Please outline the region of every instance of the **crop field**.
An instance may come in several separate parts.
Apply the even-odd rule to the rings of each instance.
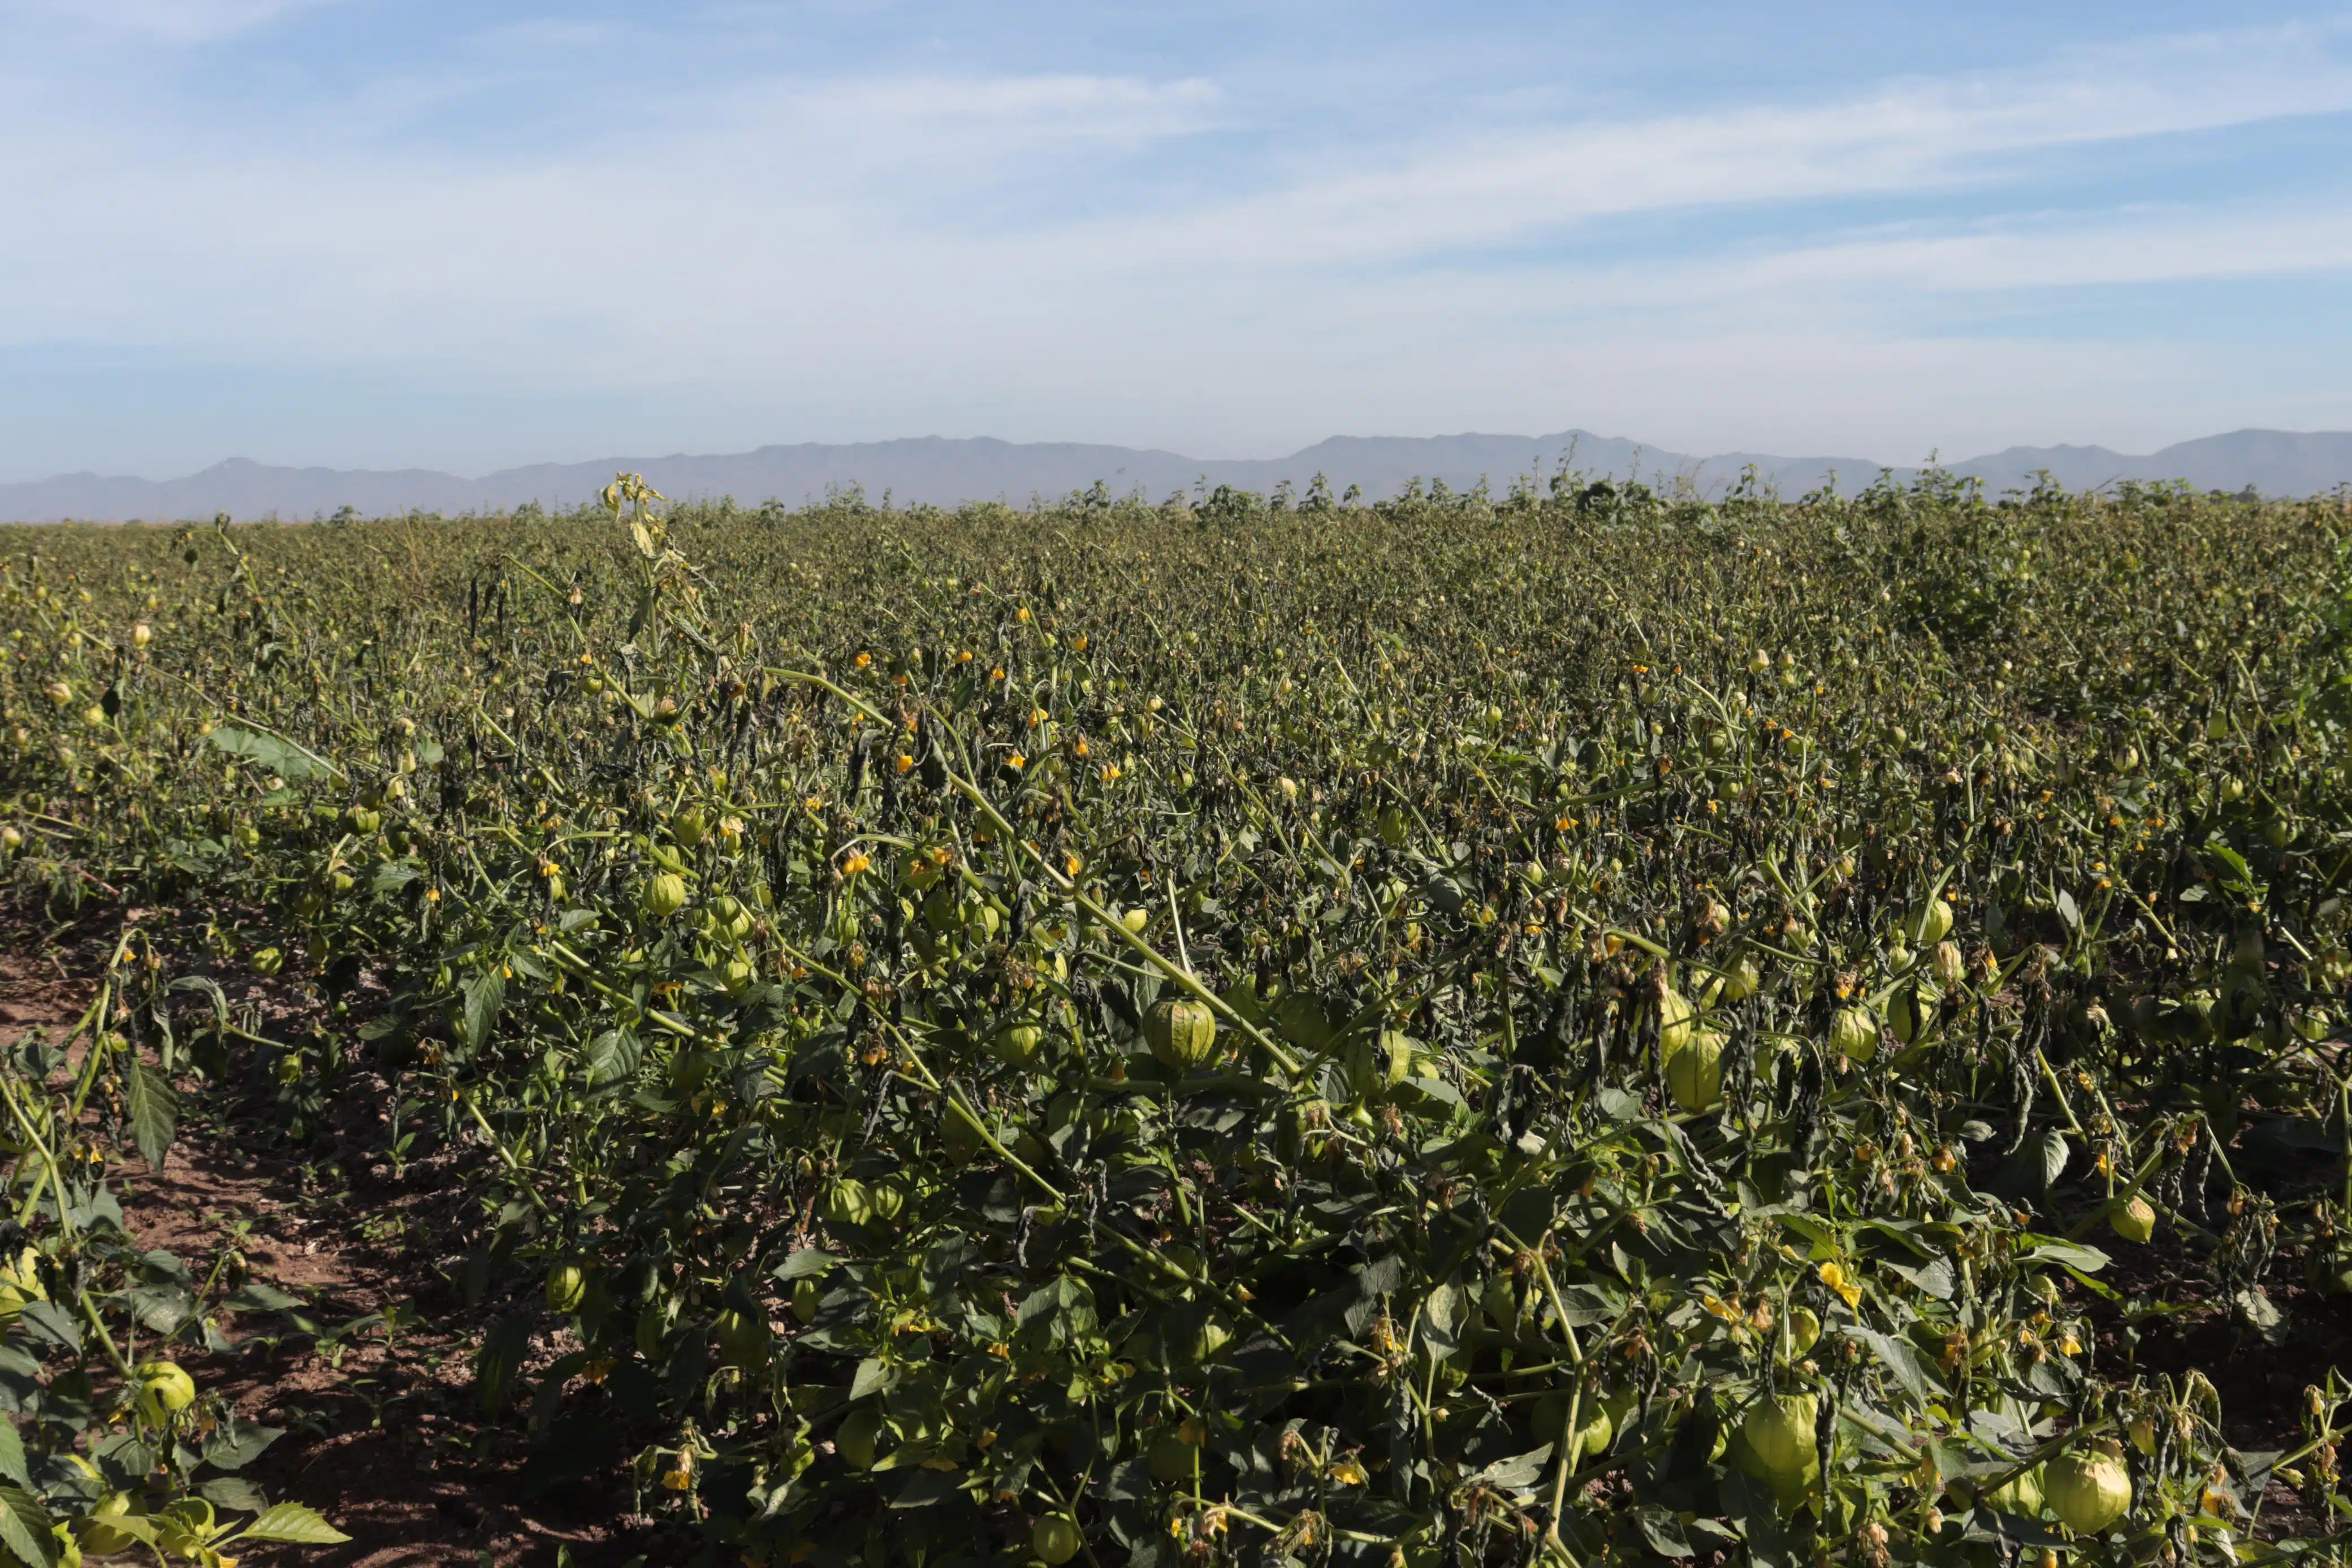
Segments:
[[[19,1562],[894,1564],[2150,1564],[2347,1562],[2340,1447],[2352,1425],[2352,509],[2153,489],[1990,497],[1935,473],[1856,495],[1694,500],[1580,479],[1361,504],[1220,493],[1156,507],[1093,493],[1033,510],[671,506],[629,479],[576,515],[0,530],[0,865],[12,984],[60,1000],[0,1032],[0,1546]],[[439,1502],[378,1509],[394,1475]]]

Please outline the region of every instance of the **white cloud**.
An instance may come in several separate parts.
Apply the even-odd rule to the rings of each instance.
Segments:
[[[1289,141],[1223,186],[1143,157],[1247,121],[1247,110],[1210,81],[1079,73],[784,79],[622,103],[594,140],[448,151],[386,136],[400,112],[271,125],[140,121],[63,90],[28,89],[24,113],[0,126],[0,198],[49,232],[0,251],[0,342],[94,340],[290,367],[375,366],[523,392],[606,380],[679,387],[681,399],[765,411],[772,438],[892,434],[930,426],[1263,451],[1339,429],[1605,423],[1679,444],[1835,445],[1901,461],[1928,429],[1951,451],[1975,430],[2106,400],[2127,425],[2160,387],[2184,408],[2213,402],[2158,346],[2079,346],[1929,339],[1913,320],[1922,300],[1993,289],[2256,276],[2352,266],[2352,219],[2308,204],[2016,214],[1603,265],[1576,255],[1580,227],[1619,214],[1997,185],[2012,162],[2096,141],[2189,133],[2275,116],[2352,111],[2352,69],[2334,32],[2210,34],[2114,48],[2013,70],[1894,82],[1820,101],[1469,132],[1351,152]],[[107,0],[104,15],[162,37],[268,20],[284,0]],[[1501,263],[1494,249],[1555,240],[1545,256]],[[426,102],[436,85],[422,78],[379,89]]]
[[[1998,182],[2005,160],[2090,143],[2174,135],[2293,116],[2352,111],[2352,58],[2338,57],[2336,32],[2295,27],[2253,34],[2202,36],[2086,53],[2042,68],[1891,81],[1866,94],[1830,101],[1557,125],[1463,138],[1335,174],[1306,173],[1286,186],[1192,215],[1187,227],[1200,251],[1260,265],[1378,260],[1475,248],[1631,213],[1911,193]]]

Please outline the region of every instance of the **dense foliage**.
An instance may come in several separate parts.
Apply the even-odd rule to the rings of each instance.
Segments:
[[[2024,1548],[2099,1562],[2255,1560],[2265,1487],[2298,1488],[2297,1528],[2332,1551],[2347,1384],[2316,1367],[2298,1441],[2257,1454],[2229,1447],[2216,1381],[2132,1367],[2119,1256],[2187,1284],[2254,1338],[2284,1333],[2281,1282],[2352,1283],[2343,1166],[2352,716],[2342,509],[2149,491],[1988,498],[1935,475],[1910,489],[1706,505],[1595,483],[1349,506],[1230,494],[1157,508],[1095,494],[1045,511],[664,508],[632,482],[580,516],[7,535],[0,821],[21,905],[58,922],[149,908],[77,1092],[21,1063],[9,1111],[97,1086],[127,1148],[184,1092],[238,1096],[298,1141],[341,1099],[379,1092],[389,1158],[457,1147],[478,1205],[463,1283],[483,1310],[478,1393],[534,1433],[538,1475],[627,1475],[684,1554],[758,1563],[1204,1563],[1993,1562]],[[28,1452],[69,1453],[74,1344],[0,1353]],[[205,978],[241,967],[317,1007],[307,1033],[234,1026]],[[37,1250],[67,1246],[45,1168],[19,1141],[15,1194]]]

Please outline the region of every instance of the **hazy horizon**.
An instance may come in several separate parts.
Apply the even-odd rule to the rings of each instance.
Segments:
[[[1662,444],[1603,431],[1535,433],[1461,430],[1421,434],[1347,432],[1328,434],[1309,443],[1258,451],[1184,451],[1173,443],[1094,442],[1046,437],[1019,442],[986,432],[958,434],[929,432],[835,442],[793,439],[766,440],[742,447],[679,447],[657,453],[646,446],[535,456],[511,463],[457,466],[418,463],[390,466],[266,460],[240,452],[225,454],[192,468],[135,472],[87,467],[0,479],[0,486],[84,476],[165,484],[240,463],[281,469],[382,475],[424,471],[469,480],[522,469],[573,466],[631,458],[646,461],[730,459],[757,453],[808,447],[836,449],[896,446],[914,443],[992,444],[1019,447],[1092,446],[1150,454],[1215,465],[1279,463],[1334,443],[1486,441],[1557,442],[1562,434],[1654,451],[1669,461],[1713,461],[1727,455],[1832,459],[1901,471],[1973,461],[2000,455],[1991,451],[1959,455],[1939,447],[1902,458],[1854,450],[1856,444],[1830,443],[1818,453],[1767,453],[1755,444],[1738,444],[1720,453],[1682,454]],[[2189,442],[2252,434],[2352,438],[2352,430],[2288,430],[2243,424],[2231,430],[2193,434],[2139,452],[2127,452],[2098,442],[2055,440],[2012,443],[1998,451],[2098,451],[2141,458]]]
[[[1750,479],[1788,497],[1828,486],[1852,494],[1890,475],[1907,483],[1917,469],[1836,455],[1692,454],[1580,430],[1532,436],[1471,434],[1425,438],[1334,437],[1275,459],[1217,459],[1103,444],[914,438],[859,444],[773,444],[741,453],[652,457],[614,453],[585,463],[529,465],[467,478],[429,469],[345,470],[226,462],[164,482],[81,475],[0,486],[0,519],[38,521],[327,516],[348,509],[365,516],[508,511],[530,502],[556,508],[586,503],[619,471],[635,471],[674,499],[808,502],[856,487],[872,499],[949,506],[974,500],[1054,500],[1097,486],[1151,500],[1219,486],[1267,494],[1286,485],[1303,494],[1320,477],[1336,497],[1353,490],[1379,501],[1418,483],[1505,492],[1529,479],[1540,488],[1561,468],[1716,497]],[[2175,483],[2278,497],[2318,495],[2352,482],[2352,433],[2293,433],[2253,429],[2210,436],[2136,455],[2089,444],[2014,449],[1952,460],[1944,466],[1997,494],[2052,482],[2079,491],[2122,482]]]

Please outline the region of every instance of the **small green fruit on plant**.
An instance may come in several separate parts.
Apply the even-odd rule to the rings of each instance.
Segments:
[[[1662,991],[1657,1005],[1659,1040],[1662,1059],[1669,1060],[1690,1042],[1695,1028],[1695,1010],[1687,1000],[1672,988],[1668,988]]]
[[[2151,1239],[2155,1229],[2156,1215],[2152,1206],[2143,1197],[2137,1195],[2111,1211],[2110,1225],[2116,1235],[2126,1240],[2143,1244]]]
[[[37,1267],[39,1253],[28,1245],[12,1262],[0,1267],[0,1327],[15,1320],[28,1302],[46,1299],[46,1291],[41,1283]]]
[[[999,1030],[991,1041],[992,1051],[1008,1066],[1025,1067],[1036,1059],[1044,1039],[1044,1030],[1033,1023],[1014,1023]]]
[[[569,1314],[577,1311],[584,1299],[587,1281],[585,1271],[577,1262],[563,1260],[550,1269],[545,1284],[545,1301],[550,1310],[562,1314]]]
[[[1538,1403],[1535,1417],[1538,1439],[1568,1446],[1571,1464],[1605,1453],[1615,1436],[1615,1423],[1607,1403],[1594,1391],[1587,1391],[1579,1402],[1564,1392],[1547,1396]],[[1571,1402],[1576,1403],[1577,1428],[1572,1434],[1568,1429]]]
[[[648,919],[658,921],[668,919],[685,906],[688,901],[688,891],[683,877],[674,873],[663,873],[649,879],[645,885],[640,901],[641,909]]]
[[[133,1370],[140,1383],[137,1402],[141,1415],[152,1423],[161,1424],[169,1414],[186,1410],[195,1398],[197,1389],[191,1376],[175,1363],[165,1361],[142,1363]]]
[[[1319,1052],[1328,1050],[1332,1042],[1332,1028],[1323,1009],[1315,998],[1302,993],[1294,993],[1282,998],[1276,1014],[1280,1036],[1287,1042],[1307,1051]]]
[[[2021,1473],[1984,1497],[1983,1502],[1998,1511],[2028,1519],[2039,1518],[2046,1500],[2042,1467],[2034,1467]]]
[[[763,1364],[767,1362],[770,1332],[766,1322],[757,1314],[730,1308],[721,1312],[714,1322],[713,1333],[723,1361],[731,1365],[747,1368]]]
[[[1831,1046],[1842,1055],[1855,1062],[1868,1062],[1875,1057],[1878,1048],[1878,1023],[1867,1008],[1855,1006],[1841,1009],[1833,1020],[1831,1038]]]
[[[1215,1061],[1217,1029],[1213,1011],[1202,1002],[1187,998],[1163,998],[1153,1005],[1145,1019],[1145,1035],[1152,1054],[1161,1064],[1181,1072],[1202,1068]]]
[[[127,1492],[114,1491],[102,1496],[89,1516],[76,1525],[79,1550],[91,1555],[105,1556],[130,1550],[141,1538],[114,1522],[134,1516],[134,1500]]]
[[[1743,1000],[1755,993],[1761,984],[1760,969],[1754,956],[1744,955],[1723,971],[1716,999],[1722,1003],[1730,1004]]]
[[[1031,1545],[1039,1559],[1053,1568],[1067,1563],[1076,1555],[1083,1544],[1082,1533],[1075,1518],[1066,1512],[1055,1512],[1041,1516],[1033,1529]]]
[[[1814,1430],[1819,1408],[1815,1397],[1803,1395],[1783,1395],[1775,1399],[1761,1400],[1749,1407],[1739,1430],[1749,1448],[1775,1483],[1800,1479],[1817,1461]]]
[[[835,1224],[863,1225],[872,1218],[873,1208],[870,1194],[865,1183],[853,1178],[844,1178],[835,1184],[825,1199],[825,1218]]]
[[[1726,1036],[1715,1030],[1698,1030],[1692,1033],[1687,1043],[1666,1058],[1665,1068],[1666,1083],[1675,1101],[1685,1111],[1698,1114],[1714,1108],[1721,1099],[1721,1056]]]
[[[980,1129],[961,1106],[950,1103],[942,1113],[940,1119],[941,1144],[946,1152],[956,1164],[964,1165],[980,1156],[988,1147]]]
[[[2110,1441],[2090,1454],[2075,1452],[2063,1455],[2046,1465],[2042,1490],[2049,1507],[2065,1527],[2077,1535],[2096,1535],[2105,1531],[2129,1510],[2133,1494],[2128,1474],[2116,1446]]]
[[[198,1498],[181,1498],[152,1517],[157,1530],[157,1544],[164,1556],[197,1562],[205,1554],[205,1542],[215,1535],[215,1518],[210,1503]]]
[[[1904,925],[1905,936],[1913,946],[1931,947],[1946,938],[1953,925],[1953,911],[1949,904],[1939,896],[1921,904],[1906,918]]]

